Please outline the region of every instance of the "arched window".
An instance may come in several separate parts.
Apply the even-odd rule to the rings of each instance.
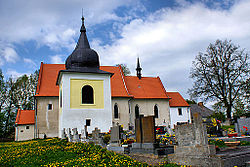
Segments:
[[[158,110],[158,106],[156,104],[154,107],[154,114],[155,118],[158,118],[159,116]]]
[[[87,85],[83,87],[82,90],[82,104],[94,104],[94,99],[93,88],[91,86]]]
[[[135,107],[135,118],[139,118],[139,106],[137,104]]]
[[[114,118],[118,119],[119,117],[118,109],[118,105],[116,103],[114,106]]]

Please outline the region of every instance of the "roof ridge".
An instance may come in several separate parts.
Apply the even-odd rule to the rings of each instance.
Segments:
[[[43,62],[41,62],[41,64],[39,72],[38,80],[36,90],[36,94],[39,94],[41,82],[42,75],[43,69]]]
[[[157,79],[157,77],[140,77],[143,78],[153,78]],[[132,76],[128,75],[130,76],[124,76],[127,77],[133,77],[137,78],[137,76]]]
[[[128,96],[130,95],[130,94],[126,85],[126,84],[123,71],[121,65],[117,66],[119,67],[119,70],[121,74],[123,83]]]
[[[18,109],[17,115],[15,123],[17,123],[17,125],[20,119],[21,111],[22,110]]]
[[[163,90],[164,90],[165,95],[169,98],[170,98],[167,93],[163,85],[159,76],[157,76],[158,80],[159,81],[161,85]]]

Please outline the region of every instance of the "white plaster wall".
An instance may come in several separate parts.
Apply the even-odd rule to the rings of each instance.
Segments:
[[[131,107],[132,111],[131,115],[132,121],[133,126],[135,122],[135,106],[138,105],[139,107],[139,111],[140,115],[148,116],[153,115],[154,115],[154,106],[157,105],[158,107],[158,117],[160,118],[155,118],[155,125],[158,126],[164,125],[166,126],[170,125],[169,104],[169,100],[167,99],[134,99],[133,98]]]
[[[62,76],[61,81],[62,85],[62,93],[63,99],[62,97],[63,105],[62,112],[59,112],[59,136],[61,136],[61,130],[69,128],[77,128],[79,133],[80,133],[82,128],[83,130],[86,122],[86,119],[91,119],[91,126],[88,127],[88,131],[89,133],[97,127],[102,130],[100,131],[103,132],[108,132],[110,128],[112,125],[112,117],[111,98],[110,75],[106,74],[97,74],[77,73],[63,73]],[[70,79],[78,79],[99,80],[103,80],[104,100],[104,108],[102,109],[71,109],[70,106]]]
[[[129,112],[129,100],[130,98],[117,97],[113,97],[112,100],[112,120],[113,120],[112,122],[115,126],[118,122],[120,124],[118,125],[123,125],[123,129],[126,130],[130,129],[129,128],[129,121],[130,123],[129,117],[130,113]],[[114,105],[117,104],[118,106],[118,108],[119,118],[117,119],[114,118]]]
[[[21,141],[34,139],[34,130],[35,126],[33,125],[17,125],[15,129],[16,136],[15,141]],[[26,126],[29,126],[29,129],[26,129]]]
[[[43,138],[44,136],[45,133],[47,137],[58,137],[58,106],[59,106],[58,102],[58,97],[36,97],[37,101],[37,133],[36,131],[38,139],[39,138]],[[48,104],[52,104],[52,110],[48,110]]]
[[[171,124],[171,128],[175,128],[174,127],[175,124],[176,126],[177,122],[188,122],[188,119],[191,123],[190,107],[170,107],[170,112]],[[178,112],[178,108],[182,108],[182,115],[179,115]]]

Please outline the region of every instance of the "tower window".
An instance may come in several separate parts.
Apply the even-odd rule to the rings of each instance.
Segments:
[[[29,126],[26,126],[26,129],[29,129]]]
[[[139,106],[137,104],[135,107],[135,118],[139,118]]]
[[[119,118],[118,105],[116,103],[114,106],[114,118],[118,119]]]
[[[182,115],[182,109],[180,108],[178,108],[178,115]]]
[[[86,119],[86,126],[90,126],[91,124],[91,119]]]
[[[48,104],[48,110],[52,110],[52,104]]]
[[[93,89],[91,86],[87,85],[83,87],[82,90],[82,104],[94,104],[94,100]]]
[[[158,110],[158,106],[156,104],[154,107],[154,114],[155,118],[158,118],[159,116]]]

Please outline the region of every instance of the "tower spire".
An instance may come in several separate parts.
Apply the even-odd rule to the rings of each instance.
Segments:
[[[140,80],[142,75],[141,72],[142,68],[140,67],[139,56],[137,59],[137,69],[136,67],[137,74],[137,76]]]
[[[81,20],[82,18],[82,25],[80,31],[81,33],[78,41],[77,44],[76,48],[80,47],[81,48],[90,48],[90,46],[87,38],[85,25],[84,24],[84,17],[82,16]]]

